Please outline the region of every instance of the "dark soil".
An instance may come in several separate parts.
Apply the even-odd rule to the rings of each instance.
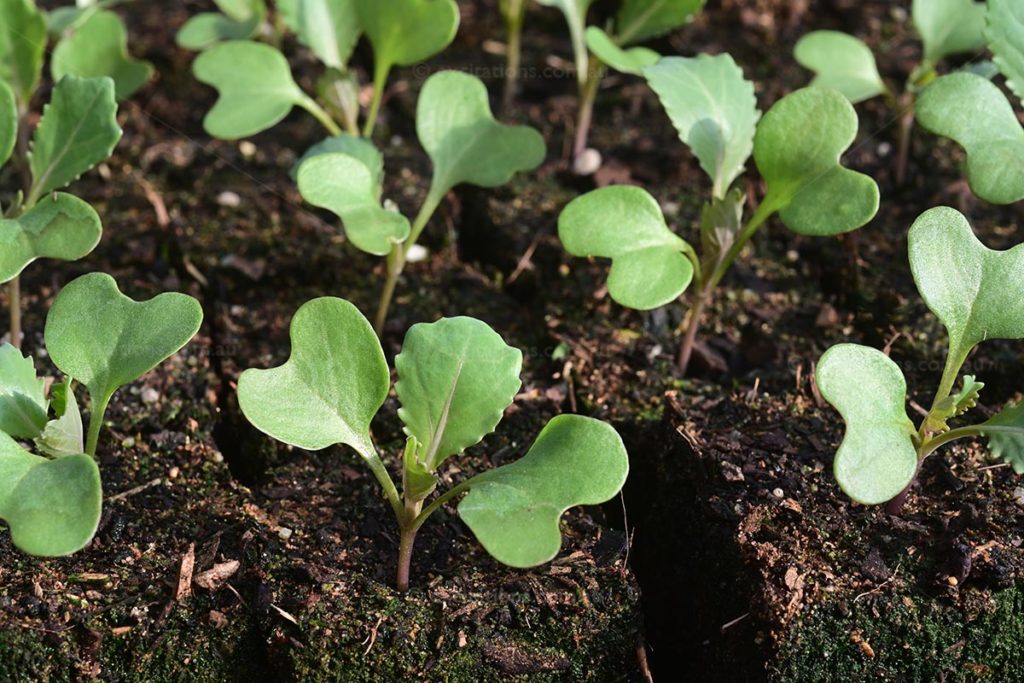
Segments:
[[[957,148],[917,131],[906,186],[894,185],[895,114],[881,99],[860,105],[862,134],[845,162],[879,180],[883,208],[871,226],[846,240],[805,240],[772,223],[731,273],[711,310],[691,379],[678,379],[671,366],[683,306],[642,314],[613,305],[603,288],[608,264],[567,258],[554,233],[563,204],[600,182],[637,182],[660,199],[672,226],[692,239],[707,183],[652,95],[635,79],[609,75],[599,100],[592,142],[607,162],[595,180],[568,173],[575,82],[573,76],[525,79],[516,108],[503,118],[537,126],[548,140],[549,160],[539,171],[491,192],[461,187],[450,195],[423,240],[431,255],[406,270],[384,340],[391,358],[410,324],[444,315],[472,315],[485,320],[525,354],[524,390],[499,430],[448,470],[451,482],[521,455],[550,416],[570,410],[614,421],[628,442],[633,470],[622,501],[566,515],[564,550],[554,563],[529,571],[509,570],[490,560],[450,509],[429,520],[418,539],[410,594],[392,591],[397,537],[375,482],[351,451],[310,453],[280,447],[248,427],[233,401],[234,383],[242,369],[274,365],[287,357],[287,324],[298,305],[318,295],[341,295],[371,313],[384,264],[350,247],[329,216],[305,207],[287,173],[300,153],[323,135],[301,111],[246,145],[208,140],[200,123],[215,94],[192,81],[189,54],[172,46],[178,25],[208,2],[125,5],[135,53],[152,61],[161,76],[121,109],[126,136],[112,161],[73,187],[104,216],[105,241],[81,264],[36,264],[26,272],[28,352],[41,350],[43,315],[59,286],[85,271],[106,270],[135,298],[178,289],[201,298],[207,318],[198,338],[172,361],[115,397],[100,452],[107,503],[97,540],[73,558],[41,561],[22,556],[0,535],[0,680],[595,680],[639,680],[644,652],[658,680],[733,681],[1024,680],[1020,483],[1006,467],[991,467],[981,447],[966,443],[929,459],[902,518],[854,505],[836,487],[829,468],[843,428],[837,415],[817,398],[810,378],[821,351],[843,339],[891,349],[918,403],[926,401],[942,367],[941,329],[918,298],[906,264],[905,234],[915,216],[938,203],[959,206],[993,248],[1016,243],[1022,210],[984,205],[963,192]],[[815,27],[857,33],[875,48],[883,75],[899,88],[919,53],[900,2],[713,0],[697,22],[654,46],[664,53],[729,52],[756,82],[762,110],[809,79],[790,57],[794,40]],[[415,140],[412,112],[425,73],[448,66],[493,75],[503,62],[487,41],[503,39],[493,2],[462,3],[463,26],[456,44],[424,68],[397,71],[377,140],[386,154],[387,195],[412,214],[427,188],[429,164]],[[1017,344],[989,343],[970,362],[986,385],[979,411],[995,409],[1020,391],[1021,360]],[[558,11],[531,6],[523,63],[560,66],[570,55]],[[182,559],[193,553],[195,575],[237,560],[239,568],[220,585],[177,598]],[[391,400],[372,429],[393,470],[402,441]],[[298,55],[292,64],[306,87],[317,77],[314,63]],[[501,78],[486,78],[497,95]]]

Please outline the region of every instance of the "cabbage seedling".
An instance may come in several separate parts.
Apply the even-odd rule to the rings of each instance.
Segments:
[[[454,38],[460,20],[455,0],[355,0],[337,3],[330,0],[287,0],[279,4],[280,22],[293,31],[327,69],[318,84],[319,100],[306,93],[295,81],[286,58],[277,47],[249,40],[267,15],[263,0],[236,2],[242,21],[217,13],[197,15],[178,32],[178,43],[188,48],[207,50],[194,61],[193,72],[197,79],[219,90],[219,99],[204,121],[204,128],[214,137],[231,140],[250,136],[277,125],[296,105],[312,114],[334,137],[340,134],[342,126],[349,134],[358,135],[358,84],[347,64],[361,34],[370,42],[374,53],[373,96],[362,133],[366,136],[372,135],[391,68],[416,64],[442,51]],[[248,67],[240,72],[236,65],[245,63]],[[229,2],[220,1],[222,12]]]
[[[432,75],[423,86],[418,100],[416,122],[418,136],[433,165],[433,174],[428,192],[412,224],[400,213],[383,208],[380,201],[383,167],[380,154],[369,141],[346,137],[332,138],[313,148],[300,163],[297,174],[299,190],[305,200],[316,206],[330,210],[339,217],[350,240],[360,250],[379,256],[388,256],[387,272],[374,327],[379,334],[383,329],[398,279],[404,268],[409,251],[417,241],[445,195],[455,186],[464,183],[489,188],[503,185],[517,172],[533,169],[542,162],[545,152],[544,140],[536,130],[525,126],[508,126],[498,123],[492,115],[485,86],[475,77],[452,70]]]
[[[916,428],[906,413],[906,383],[900,368],[883,353],[872,348],[848,343],[832,347],[820,358],[815,375],[820,394],[841,413],[847,429],[834,460],[834,476],[845,493],[858,502],[873,505],[889,502],[888,510],[895,515],[901,510],[923,459],[943,445],[962,438],[986,437],[992,454],[1010,464],[1018,474],[1024,473],[1024,404],[1009,405],[988,420],[967,426],[951,427],[949,422],[974,408],[984,384],[971,375],[963,376],[959,390],[954,387],[964,362],[977,344],[988,339],[1024,339],[1024,299],[1019,292],[1024,265],[1024,245],[1005,251],[988,250],[975,236],[967,219],[953,208],[937,207],[919,216],[909,232],[909,259],[915,281],[927,306],[947,328],[948,348],[944,369],[928,412]]]
[[[559,8],[566,18],[572,43],[579,90],[579,105],[573,150],[577,173],[589,170],[580,160],[586,150],[595,101],[606,64],[622,72],[639,75],[643,67],[653,64],[660,56],[656,52],[636,45],[667,33],[685,25],[702,9],[707,0],[623,0],[613,22],[609,26],[607,31],[597,27],[586,27],[586,17],[593,0],[538,0],[541,4]]]
[[[102,232],[100,217],[87,203],[69,194],[56,192],[110,156],[122,133],[116,119],[115,85],[109,77],[83,78],[68,74],[58,82],[34,132],[30,146],[16,143],[27,140],[25,111],[14,89],[0,81],[0,167],[17,151],[15,159],[25,170],[25,188],[0,215],[0,283],[9,283],[10,337],[12,345],[19,348],[21,339],[20,273],[37,258],[76,260],[90,253],[98,243]]]
[[[986,3],[973,0],[913,0],[911,18],[923,44],[922,59],[909,76],[898,104],[902,111],[896,173],[898,182],[902,183],[905,176],[911,135],[915,114],[915,99],[919,92],[938,76],[937,69],[941,61],[953,55],[978,52],[986,47]],[[801,38],[795,46],[794,55],[798,63],[816,74],[811,84],[836,88],[855,103],[883,94],[895,108],[898,101],[880,77],[874,57],[869,47],[858,38],[838,31],[814,31]],[[989,0],[990,6],[1015,4],[1017,0]]]
[[[781,99],[760,120],[752,85],[728,55],[702,55],[696,58],[666,58],[644,70],[649,82],[661,98],[684,143],[689,146],[712,181],[712,196],[702,212],[700,228],[701,253],[670,229],[655,198],[639,187],[613,186],[592,191],[572,201],[560,215],[558,229],[563,246],[571,255],[612,259],[607,288],[612,299],[626,307],[642,310],[656,309],[674,301],[694,282],[698,286],[676,362],[681,373],[687,368],[704,311],[721,279],[757,230],[774,214],[794,233],[811,236],[839,235],[861,227],[871,220],[879,207],[879,190],[873,179],[842,166],[840,157],[857,136],[858,120],[852,106],[838,91],[817,87],[804,88]],[[745,194],[734,186],[752,152],[768,191],[751,216],[743,222]]]
[[[67,378],[46,392],[44,380],[37,377],[31,360],[10,345],[0,345],[0,517],[9,525],[14,544],[29,554],[45,556],[68,555],[85,546],[95,534],[101,511],[102,487],[94,457],[106,407],[116,389],[137,379],[184,346],[197,331],[202,319],[201,307],[193,298],[177,293],[163,294],[146,302],[136,302],[120,293],[113,279],[104,274],[90,274],[77,279],[65,287],[56,298],[47,320],[45,338],[51,359]],[[89,427],[86,433],[73,388],[72,376],[87,387],[91,402]],[[22,447],[15,439],[33,442],[39,456]]]
[[[390,377],[383,351],[369,323],[349,301],[324,296],[302,305],[291,322],[291,356],[285,364],[268,370],[249,369],[242,373],[238,385],[239,404],[247,419],[260,430],[287,444],[313,451],[344,443],[363,457],[381,486],[395,514],[401,531],[397,575],[397,589],[407,591],[414,539],[425,520],[447,502],[465,493],[457,511],[486,550],[501,563],[516,567],[530,567],[552,560],[561,546],[559,519],[569,507],[602,503],[620,491],[628,472],[628,457],[618,433],[606,423],[577,415],[557,416],[547,424],[523,459],[471,477],[428,501],[440,481],[439,469],[445,460],[474,445],[495,429],[520,387],[521,352],[509,346],[486,323],[464,316],[411,327],[395,363],[399,416],[407,437],[402,459],[401,494],[389,474],[370,436],[369,425],[389,394]]]

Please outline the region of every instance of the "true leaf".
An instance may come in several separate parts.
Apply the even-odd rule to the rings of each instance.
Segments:
[[[816,74],[812,84],[836,89],[854,104],[885,93],[887,89],[879,74],[874,55],[864,42],[844,32],[821,30],[808,33],[799,40],[794,49],[794,56],[798,63]]]
[[[517,172],[534,169],[542,162],[546,151],[543,137],[535,130],[526,126],[506,126],[495,121],[491,112],[485,86],[477,77],[453,71],[444,71],[431,76],[424,85],[418,99],[416,125],[419,139],[433,163],[433,176],[430,193],[436,197],[441,197],[457,184],[465,183],[488,188],[504,184]]]
[[[383,404],[389,389],[390,377],[383,351],[373,329],[352,303],[337,298],[323,297],[308,302],[298,309],[291,323],[290,332],[292,348],[289,360],[282,365],[268,370],[250,369],[241,374],[238,389],[239,406],[248,420],[260,430],[283,442],[309,450],[319,450],[338,443],[348,444],[366,458],[376,457],[369,431],[370,421]]]
[[[395,365],[398,377],[395,387],[401,407],[398,412],[407,433],[423,446],[421,461],[432,472],[447,458],[477,443],[495,428],[521,386],[519,376],[522,364],[522,352],[506,344],[501,337],[485,323],[470,317],[443,318],[431,324],[415,324],[406,334],[401,353],[396,356]]]
[[[422,500],[431,494],[436,488],[438,479],[426,462],[425,457],[422,453],[423,447],[414,437],[408,436],[403,457],[403,498],[414,502]]]
[[[1024,131],[1011,105],[998,87],[986,79],[970,73],[956,73],[938,78],[923,91],[918,100],[916,114],[918,122],[933,133],[952,139],[965,148],[967,155],[966,171],[972,191],[981,198],[996,204],[1010,204],[1024,199]]]
[[[610,425],[594,419],[575,415],[562,415],[553,418],[541,432],[527,454],[519,460],[478,476],[469,493],[458,505],[458,513],[486,550],[500,562],[515,567],[531,567],[551,560],[559,551],[561,544],[559,521],[565,510],[577,505],[596,505],[609,500],[622,488],[628,473],[628,455],[620,437]]]
[[[33,0],[3,0],[0,4],[0,79],[8,83],[14,92],[21,107],[26,109],[40,79],[47,39],[47,30],[44,15],[37,9]]]
[[[127,99],[149,79],[153,71],[152,64],[132,58],[128,53],[126,28],[120,18],[111,11],[95,11],[89,19],[75,29],[70,36],[60,41],[54,51],[51,63],[51,73],[54,80],[58,81],[67,74],[88,77],[108,76],[114,80],[116,98]]]
[[[8,161],[13,152],[17,137],[18,116],[15,95],[6,82],[0,80],[0,168]]]
[[[1007,406],[991,418],[979,426],[979,432],[989,438],[989,448],[994,456],[1010,464],[1017,474],[1024,474],[1024,402]]]
[[[820,359],[814,376],[821,395],[842,415],[847,429],[834,460],[834,473],[837,481],[845,493],[858,502],[869,505],[884,503],[899,494],[915,476],[918,463],[916,450],[912,438],[916,431],[905,410],[906,386],[904,377],[898,366],[883,353],[875,349],[854,344],[839,344],[829,349]]]
[[[93,538],[99,522],[102,502],[102,489],[97,465],[89,455],[79,454],[48,460],[25,451],[9,436],[0,432],[0,517],[9,525],[13,543],[24,552],[39,556],[60,556],[70,554],[82,548]]]
[[[642,75],[644,68],[655,64],[662,58],[660,54],[650,49],[643,47],[623,48],[618,45],[600,28],[592,26],[586,29],[586,43],[593,54],[606,64],[621,72],[636,75]]]
[[[297,176],[299,189],[304,199],[313,205],[331,210],[342,220],[347,236],[357,248],[368,253],[381,256],[389,254],[394,245],[404,242],[410,234],[410,224],[402,214],[381,207],[379,170],[371,169],[361,159],[342,153],[317,154],[301,164]]]
[[[623,0],[616,18],[616,34],[620,45],[626,45],[641,42],[667,33],[686,24],[704,5],[707,0]]]
[[[809,87],[796,91],[779,101],[765,114],[758,127],[754,143],[754,160],[769,189],[763,201],[767,209],[778,211],[781,219],[788,228],[799,234],[819,236],[844,233],[861,227],[873,218],[879,208],[879,191],[874,179],[841,166],[841,156],[857,136],[858,118],[850,102],[836,90],[818,87]]]
[[[0,345],[0,431],[13,437],[27,439],[36,437],[45,428],[49,403],[45,396],[45,382],[37,377],[31,358],[22,356],[19,350],[8,343]]]
[[[678,132],[680,138],[693,152],[713,182],[713,196],[723,198],[734,180],[741,174],[752,149],[756,126],[760,116],[752,83],[744,79],[742,71],[728,54],[714,56],[702,54],[695,58],[668,57],[643,70],[648,82],[656,93]]]
[[[194,62],[193,73],[198,80],[217,89],[220,94],[217,102],[204,118],[204,127],[209,134],[218,138],[231,140],[250,136],[272,127],[285,118],[294,106],[304,104],[309,98],[294,81],[288,62],[280,52],[269,45],[248,41],[232,41],[217,45],[202,53]]]
[[[1006,77],[1008,87],[1024,102],[1024,5],[1017,0],[988,0],[988,10],[986,36],[989,47],[993,54],[995,63]]]
[[[190,18],[181,28],[176,35],[176,43],[182,48],[199,51],[207,49],[221,42],[243,40],[254,37],[263,21],[263,17],[255,16],[246,21],[238,22],[220,13],[214,12],[207,12],[198,14]]]
[[[339,69],[344,68],[358,40],[360,29],[355,3],[348,1],[338,2],[334,0],[284,0],[277,3],[284,21],[298,37],[325,65]]]
[[[913,0],[912,7],[913,22],[924,43],[924,61],[932,66],[944,57],[959,53],[980,51],[985,45],[984,35],[986,8],[985,3],[972,0]]]
[[[45,336],[47,349],[53,362],[64,374],[75,378],[88,388],[94,414],[104,407],[118,388],[134,381],[182,348],[198,332],[202,319],[202,307],[193,297],[179,293],[163,293],[149,300],[137,302],[121,293],[114,279],[103,273],[92,273],[80,277],[65,286],[55,299],[46,321]]]
[[[444,49],[455,37],[459,24],[459,10],[454,0],[354,0],[359,23],[373,48],[375,80],[381,81],[394,65],[407,66],[423,61]]]
[[[53,408],[57,415],[57,419],[48,422],[42,432],[35,440],[37,448],[51,457],[61,457],[84,452],[85,433],[79,407],[69,379],[52,387],[51,391]]]
[[[33,181],[28,203],[75,180],[82,174],[109,157],[121,137],[122,132],[116,120],[117,106],[113,81],[109,78],[84,78],[68,74],[58,82],[54,89],[50,103],[45,106],[42,117],[35,131],[29,156]]]
[[[626,307],[642,310],[654,309],[677,299],[690,283],[694,273],[693,263],[686,255],[687,243],[669,229],[657,201],[643,189],[630,186],[611,186],[590,192],[575,199],[560,214],[558,227],[559,237],[567,251],[575,256],[611,258],[612,262],[608,283],[609,293],[615,301]]]
[[[27,265],[39,258],[50,258],[68,261],[76,260],[90,253],[99,242],[102,232],[100,218],[89,204],[69,194],[55,193],[52,198],[46,197],[27,212],[15,218],[0,218],[0,283],[9,281],[18,276]]]
[[[1024,244],[1005,251],[990,250],[978,240],[966,218],[956,210],[948,207],[936,207],[922,214],[911,227],[908,238],[909,259],[915,282],[928,307],[946,326],[950,339],[950,353],[962,362],[972,347],[984,339],[1024,339],[1024,293],[1020,290],[1024,279]]]
[[[928,414],[925,427],[930,432],[944,432],[949,429],[948,420],[961,415],[976,406],[978,397],[984,386],[983,382],[976,381],[974,376],[968,375],[963,377],[961,390],[956,393],[946,397],[935,403]]]

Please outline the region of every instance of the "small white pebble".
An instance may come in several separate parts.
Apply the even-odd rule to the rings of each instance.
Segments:
[[[232,208],[240,207],[241,199],[237,193],[230,191],[222,191],[217,198],[217,203],[222,206]]]
[[[881,142],[877,147],[877,153],[879,156],[884,158],[890,154],[892,150],[892,145],[888,142]]]
[[[1020,506],[1024,507],[1024,487],[1019,486],[1014,489],[1013,494],[1013,498],[1016,503]]]
[[[573,166],[573,170],[577,175],[586,176],[592,175],[598,171],[602,164],[602,158],[600,153],[596,149],[590,148],[586,148],[575,160]]]
[[[780,488],[775,488],[772,493],[776,498],[780,498],[780,499],[784,497],[784,491]]]
[[[281,539],[286,542],[290,539],[293,534],[293,530],[289,528],[285,527],[280,527],[278,530],[278,534]]]
[[[239,143],[239,150],[244,157],[249,158],[253,157],[256,153],[257,149],[256,145],[250,141],[246,140]]]
[[[789,262],[797,262],[799,259],[799,251],[792,249],[786,251],[786,257]]]
[[[423,246],[418,244],[413,244],[408,251],[406,259],[408,263],[414,263],[422,261],[426,259],[429,253],[428,249]]]
[[[170,469],[168,473],[168,479],[175,479],[179,476],[180,472],[179,467],[175,466]]]
[[[133,448],[136,444],[134,437],[126,437],[122,442],[122,447],[128,449]]]
[[[213,451],[211,458],[215,463],[219,464],[224,462],[224,458],[223,454],[219,451]]]
[[[151,387],[145,387],[141,393],[141,398],[144,403],[149,404],[153,404],[160,400],[160,393],[155,389]]]

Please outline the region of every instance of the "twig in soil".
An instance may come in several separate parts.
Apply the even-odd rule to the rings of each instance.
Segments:
[[[175,600],[179,602],[187,598],[191,595],[191,588],[195,559],[195,543],[190,543],[188,549],[182,558],[180,567],[178,580],[175,595]]]
[[[902,563],[899,563],[893,571],[890,577],[889,577],[875,587],[856,596],[853,600],[855,602],[862,598],[880,591],[897,577],[899,571]]]
[[[817,385],[816,376],[816,363],[812,363],[810,378],[811,391],[815,400],[816,406],[820,408],[824,406],[825,402]]]
[[[720,627],[720,633],[723,634],[729,629],[734,626],[746,619],[750,616],[749,611],[736,618],[724,624]]]
[[[644,680],[648,683],[653,683],[654,679],[648,663],[647,650],[646,645],[642,639],[637,641],[636,651],[637,663]]]
[[[159,485],[164,481],[159,477],[145,483],[111,496],[107,498],[108,503],[127,498],[153,487]]]
[[[375,625],[371,629],[370,633],[362,643],[363,644],[367,644],[367,648],[364,652],[364,656],[368,655],[376,641],[378,634],[378,630],[383,621],[384,616],[380,615]]]
[[[575,386],[573,378],[573,365],[571,361],[566,361],[563,367],[562,372],[564,378],[567,384],[567,392],[570,404],[570,412],[574,414],[578,413],[578,408],[575,393]]]
[[[626,505],[623,493],[620,490],[619,495],[623,516],[623,524],[626,534],[626,545],[624,559],[624,565],[628,567],[629,565],[629,558],[635,529],[630,531],[628,520],[627,506]]]
[[[154,209],[159,227],[165,228],[170,225],[171,219],[165,203],[161,195],[147,179],[143,177],[139,172],[133,173],[133,179],[139,184],[143,191],[144,195]]]
[[[536,235],[519,260],[515,269],[506,280],[506,284],[511,284],[526,270],[532,268],[532,258],[541,241],[546,235],[546,229]]]
[[[976,471],[980,471],[978,472],[1008,467],[1010,463],[1003,462],[1005,463],[1000,463],[981,467]]]

